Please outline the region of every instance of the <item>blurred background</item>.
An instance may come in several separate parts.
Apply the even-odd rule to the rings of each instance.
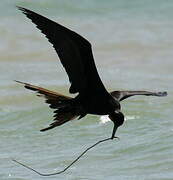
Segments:
[[[82,0],[36,0],[1,0],[0,7],[0,129],[0,179],[5,180],[39,180],[43,178],[11,162],[11,158],[15,158],[44,172],[49,172],[61,170],[71,162],[84,149],[98,140],[110,136],[112,129],[112,122],[106,122],[104,117],[89,115],[79,121],[74,121],[44,133],[38,131],[52,122],[53,113],[41,99],[12,80],[18,80],[41,86],[68,95],[69,82],[66,74],[52,46],[40,32],[15,6],[20,6],[30,9],[47,17],[65,26],[82,35],[92,43],[94,55],[100,76],[108,90],[135,90],[168,91],[168,96],[163,98],[151,97],[134,97],[122,103],[122,108],[127,120],[117,133],[120,139],[100,145],[91,151],[70,169],[62,175],[50,177],[50,179],[91,180],[133,180],[164,180],[173,179],[173,142],[172,138],[173,132],[172,109],[173,97],[172,99],[173,79],[172,71],[173,67],[173,0],[147,0],[143,1],[135,0]]]

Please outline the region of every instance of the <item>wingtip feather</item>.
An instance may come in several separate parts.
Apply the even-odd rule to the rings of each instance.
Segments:
[[[163,92],[159,92],[158,91],[157,96],[163,97],[168,95],[169,94],[165,91]]]
[[[30,10],[23,7],[17,6],[16,6],[18,10],[22,11],[22,13],[24,13],[25,15],[29,14],[27,15],[31,14],[32,10],[31,12]]]
[[[14,80],[15,82],[26,85],[28,83],[21,82],[23,81]]]
[[[23,12],[27,10],[26,9],[20,6],[17,6],[15,7]]]
[[[46,128],[40,130],[40,132],[43,132],[53,128],[54,127],[50,126]]]

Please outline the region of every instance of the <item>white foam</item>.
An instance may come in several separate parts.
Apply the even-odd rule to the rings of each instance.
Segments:
[[[100,123],[103,124],[104,124],[110,121],[109,117],[107,116],[109,115],[103,115],[105,116],[101,116],[100,119]],[[128,120],[138,119],[140,117],[138,116],[126,116],[125,119],[125,121]]]

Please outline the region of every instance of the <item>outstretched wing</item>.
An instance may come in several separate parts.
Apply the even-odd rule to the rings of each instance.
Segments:
[[[44,102],[48,103],[50,108],[55,109],[59,108],[59,107],[63,106],[63,102],[65,102],[71,99],[72,99],[72,98],[61,94],[57,92],[51,91],[47,89],[26,83],[19,81],[14,80],[18,83],[23,84],[25,88],[36,92],[37,94],[37,96],[44,97],[46,101]]]
[[[167,96],[167,92],[157,92],[141,91],[114,91],[109,93],[119,101],[121,101],[129,97],[136,95],[140,95],[153,96],[157,96],[161,97],[163,96]]]
[[[99,89],[99,92],[107,92],[99,76],[95,65],[91,47],[91,45],[88,41],[78,34],[55,22],[30,10],[21,7],[17,7],[30,19],[31,19],[34,24],[36,24],[37,28],[41,30],[42,33],[46,36],[50,43],[52,43],[54,48],[56,51],[68,75],[71,85],[70,89],[70,93],[75,93],[79,92],[80,94],[84,94],[88,91],[90,90],[94,92],[95,89],[96,93]]]

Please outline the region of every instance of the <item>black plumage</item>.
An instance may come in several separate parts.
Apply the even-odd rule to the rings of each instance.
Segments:
[[[160,96],[164,96],[168,93],[164,92],[158,92],[136,91],[114,91],[109,93],[104,86],[101,80],[97,71],[93,56],[91,44],[90,45],[89,41],[73,31],[51,20],[32,11],[22,7],[18,7],[37,27],[46,36],[49,41],[53,46],[57,53],[61,62],[67,73],[71,84],[69,91],[71,93],[79,93],[75,98],[68,97],[48,90],[40,87],[18,81],[17,82],[24,84],[26,88],[37,92],[40,96],[44,96],[51,109],[55,109],[54,122],[47,128],[40,130],[45,131],[47,130],[63,124],[68,121],[76,118],[80,119],[81,118],[88,114],[105,115],[107,114],[114,124],[114,127],[111,138],[113,139],[116,131],[119,126],[123,124],[124,120],[124,116],[121,110],[120,101],[134,95]]]

